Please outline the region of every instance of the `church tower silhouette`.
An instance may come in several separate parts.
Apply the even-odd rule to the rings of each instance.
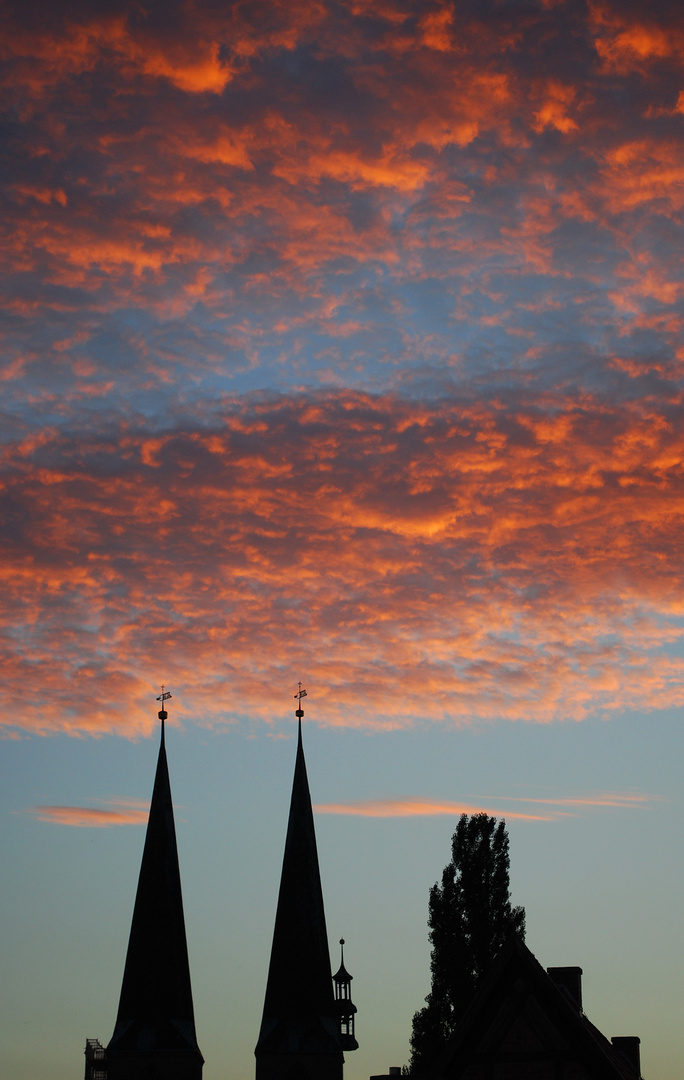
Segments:
[[[161,688],[161,740],[115,1029],[106,1049],[97,1039],[87,1039],[85,1080],[201,1080],[203,1061],[196,1037],[173,810],[165,745],[165,701],[172,696]],[[358,1048],[354,1033],[354,1008],[350,994],[351,979],[342,962],[333,986],[312,808],[302,742],[302,698],[307,695],[300,686],[297,698],[298,739],[291,801],[262,1022],[256,1049],[256,1080],[342,1080],[344,1051]]]
[[[201,1080],[203,1058],[197,1045],[172,800],[165,745],[166,695],[162,687],[160,718],[161,722],[161,741],[115,1028],[104,1055],[104,1069],[107,1080]],[[88,1067],[89,1048],[97,1054],[90,1039],[85,1055]]]
[[[342,1080],[344,1058],[341,1031],[341,1008],[334,995],[312,808],[302,741],[302,698],[305,694],[300,685],[297,710],[298,736],[293,785],[262,1022],[256,1049],[256,1080]],[[345,1048],[354,1049],[348,1041]],[[344,1004],[345,1015],[350,1011]]]

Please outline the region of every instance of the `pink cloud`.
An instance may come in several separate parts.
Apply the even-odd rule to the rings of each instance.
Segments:
[[[304,673],[317,687],[322,722],[400,726],[422,716],[461,724],[483,717],[540,720],[684,704],[681,656],[682,560],[681,256],[677,244],[683,207],[679,62],[683,54],[681,14],[631,12],[611,3],[496,8],[377,4],[263,3],[218,9],[187,0],[170,8],[163,22],[61,9],[45,21],[16,9],[4,26],[5,91],[17,122],[4,306],[9,313],[0,374],[18,435],[3,444],[2,495],[9,523],[3,541],[0,659],[5,711],[21,729],[139,733],[150,728],[149,695],[163,677],[182,689],[178,714],[221,723],[230,712],[236,672],[246,675],[242,710],[269,723],[282,705],[281,686]],[[298,387],[290,396],[239,397],[243,387]],[[415,376],[423,404],[407,400]],[[47,693],[33,697],[37,673]]]
[[[34,807],[28,812],[38,820],[46,823],[79,827],[108,827],[124,825],[138,825],[147,823],[149,808],[149,804],[139,800],[116,800],[108,804],[116,809],[104,809],[91,807],[42,805]]]
[[[486,813],[508,819],[538,821],[551,821],[568,816],[566,806],[574,809],[631,808],[650,808],[655,799],[651,796],[636,794],[602,794],[588,797],[531,798],[513,798],[506,796],[494,796],[493,803],[499,803],[498,808],[490,802],[468,803],[423,799],[419,797],[407,797],[394,799],[360,800],[343,803],[319,804],[314,807],[318,813],[327,814],[378,817],[429,816]],[[547,805],[552,808],[547,816],[502,809],[501,805],[509,802]]]
[[[318,804],[314,808],[318,813],[372,817],[394,817],[474,814],[484,812],[513,819],[541,821],[553,820],[550,816],[536,815],[491,809],[482,805],[477,806],[456,802],[424,800],[414,796],[399,799],[361,800],[347,803],[329,804]]]
[[[14,523],[4,536],[2,642],[4,715],[33,730],[142,732],[151,724],[150,693],[163,680],[179,691],[179,714],[215,722],[235,708],[232,687],[239,671],[240,711],[267,721],[280,713],[286,688],[303,674],[316,690],[318,717],[326,723],[404,726],[416,716],[465,724],[478,716],[534,720],[579,719],[592,712],[682,705],[682,660],[670,647],[681,640],[683,565],[679,534],[684,423],[678,406],[617,405],[584,396],[578,404],[547,396],[508,406],[446,402],[418,406],[390,397],[343,392],[242,406],[226,414],[224,425],[151,437],[126,433],[105,438],[32,440],[4,448],[4,495]],[[28,691],[38,672],[43,691],[34,703]]]
[[[523,799],[517,798],[506,800],[510,801],[532,803],[540,803],[563,807],[612,808],[626,809],[631,808],[637,808],[650,809],[657,800],[657,796],[631,793],[622,794],[618,793],[608,793],[591,796],[556,798],[558,799],[527,798]]]

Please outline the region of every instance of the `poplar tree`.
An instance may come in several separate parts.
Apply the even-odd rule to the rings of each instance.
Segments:
[[[436,883],[430,891],[428,925],[430,929],[432,982],[425,1006],[414,1014],[411,1041],[412,1052],[409,1072],[416,1076],[424,1076],[433,1065],[472,999],[483,976],[510,935],[515,933],[525,938],[525,908],[511,906],[509,888],[509,842],[505,822],[481,813],[470,816],[463,813],[452,838],[452,859],[444,869],[441,884]]]

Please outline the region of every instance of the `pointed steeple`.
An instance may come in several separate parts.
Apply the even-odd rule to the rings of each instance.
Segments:
[[[341,1080],[343,1057],[339,1034],[338,1010],[334,1001],[328,944],[313,817],[301,732],[301,697],[305,695],[300,689],[298,697],[298,738],[293,786],[262,1023],[256,1050],[258,1080],[280,1080],[289,1076],[306,1076],[311,1080]]]
[[[203,1061],[196,1038],[173,809],[165,745],[164,720],[168,717],[164,707],[167,696],[162,689],[161,741],[115,1029],[106,1051],[108,1080],[134,1080],[140,1075],[173,1075],[174,1080],[200,1080]]]

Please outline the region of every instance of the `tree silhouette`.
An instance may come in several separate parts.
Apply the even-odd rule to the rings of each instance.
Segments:
[[[443,871],[441,887],[437,882],[430,891],[428,925],[430,929],[432,982],[425,1006],[414,1015],[411,1042],[412,1053],[409,1071],[416,1076],[425,1075],[445,1045],[472,999],[480,980],[507,939],[514,932],[525,938],[525,912],[523,907],[511,907],[509,889],[509,841],[504,821],[481,813],[470,816],[463,813],[452,838],[452,858]]]

